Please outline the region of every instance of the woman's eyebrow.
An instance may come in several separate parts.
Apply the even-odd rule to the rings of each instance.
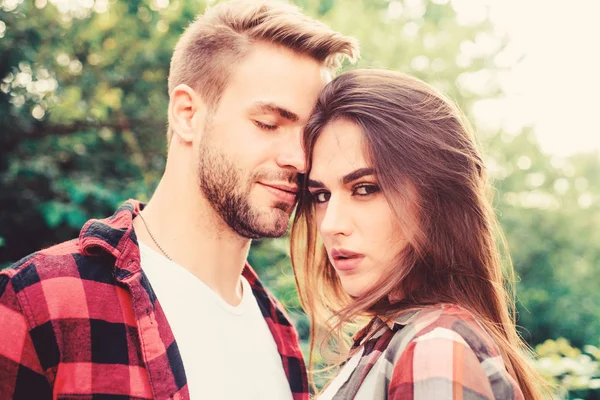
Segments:
[[[349,183],[362,177],[370,175],[375,175],[375,170],[372,168],[360,168],[344,176],[341,181],[344,185]]]
[[[362,177],[370,175],[375,175],[375,170],[372,168],[360,168],[344,176],[341,180],[342,184],[344,185],[349,183]],[[317,180],[312,179],[308,179],[307,184],[308,188],[326,188],[325,184]]]
[[[326,186],[321,182],[317,180],[309,179],[308,178],[307,183],[308,188],[325,188]]]

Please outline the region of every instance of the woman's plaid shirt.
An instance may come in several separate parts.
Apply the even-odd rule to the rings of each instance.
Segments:
[[[122,205],[113,216],[103,220],[91,220],[82,228],[79,238],[30,255],[7,269],[0,271],[0,399],[115,399],[188,399],[189,395],[182,360],[173,335],[162,309],[145,275],[141,270],[139,249],[132,224],[133,219],[142,208],[139,202],[131,200]],[[243,272],[250,285],[276,343],[295,400],[308,399],[307,376],[296,332],[280,305],[263,287],[248,264]]]
[[[348,379],[332,399],[339,400],[366,400],[377,399],[400,400],[429,400],[436,399],[459,400],[525,400],[517,383],[506,369],[498,347],[480,323],[466,310],[454,305],[441,305],[404,313],[387,324],[377,317],[355,336],[355,348],[364,347],[358,364]],[[369,339],[368,333],[376,331]]]

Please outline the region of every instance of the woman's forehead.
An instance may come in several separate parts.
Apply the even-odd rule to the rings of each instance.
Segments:
[[[366,154],[364,144],[364,136],[361,129],[356,123],[346,120],[336,120],[329,123],[324,127],[316,141],[312,153],[310,177],[315,179],[345,175],[350,172],[357,169],[371,167]]]

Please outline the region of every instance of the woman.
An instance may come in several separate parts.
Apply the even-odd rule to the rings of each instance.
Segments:
[[[305,195],[300,198],[292,230],[292,257],[302,302],[311,320],[311,365],[316,343],[327,344],[348,361],[320,395],[321,399],[541,399],[537,387],[541,382],[524,357],[527,348],[516,332],[513,316],[509,312],[513,305],[506,287],[513,272],[509,262],[502,263],[496,241],[501,237],[491,205],[484,166],[467,121],[457,107],[428,85],[417,79],[396,72],[376,70],[359,70],[340,75],[325,88],[305,132],[305,146],[310,167],[304,183]],[[349,351],[343,349],[343,334],[350,323],[367,316],[370,320],[354,337],[354,344]],[[319,236],[323,245],[316,245]]]

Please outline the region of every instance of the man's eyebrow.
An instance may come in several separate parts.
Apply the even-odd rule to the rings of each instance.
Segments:
[[[360,168],[344,176],[341,180],[342,184],[347,184],[360,178],[366,176],[371,175],[375,175],[375,170],[372,168]],[[307,186],[310,188],[326,188],[325,184],[320,181],[312,179],[307,179]]]
[[[283,107],[277,105],[273,103],[259,102],[252,107],[265,112],[270,112],[275,113],[286,119],[296,123],[300,119],[298,115],[291,111]]]

